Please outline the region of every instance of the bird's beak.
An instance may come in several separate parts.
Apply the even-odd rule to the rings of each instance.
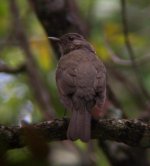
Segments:
[[[49,37],[47,38],[53,41],[60,42],[61,40],[59,38],[55,37]]]

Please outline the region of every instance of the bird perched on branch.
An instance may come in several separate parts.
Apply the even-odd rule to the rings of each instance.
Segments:
[[[52,40],[58,42],[60,49],[61,53],[61,57],[58,64],[56,74],[56,81],[61,101],[67,109],[67,110],[71,110],[72,113],[68,129],[67,134],[68,139],[73,140],[80,139],[85,142],[89,142],[91,135],[91,118],[94,112],[101,112],[105,100],[106,94],[106,70],[101,60],[97,58],[94,48],[90,44],[90,43],[86,41],[84,37],[76,33],[68,33],[59,38],[53,37],[48,37]]]

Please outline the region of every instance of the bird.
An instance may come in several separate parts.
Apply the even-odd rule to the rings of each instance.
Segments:
[[[67,33],[60,37],[47,37],[50,39],[58,43],[61,55],[57,66],[56,73],[56,83],[61,102],[67,110],[71,111],[71,116],[69,124],[67,131],[67,139],[74,141],[78,139],[84,142],[89,142],[91,138],[91,121],[95,113],[94,112],[100,113],[104,104],[106,96],[106,70],[105,66],[101,60],[97,56],[95,50],[91,44],[81,35],[77,33]],[[97,113],[96,116],[100,116]]]

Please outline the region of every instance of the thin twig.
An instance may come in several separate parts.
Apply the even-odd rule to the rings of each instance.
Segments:
[[[132,66],[132,61],[130,59],[126,60],[127,59],[121,59],[121,57],[115,53],[113,49],[111,48],[110,44],[105,35],[104,36],[104,44],[112,61],[116,64],[123,66],[130,66],[128,67]],[[139,67],[144,64],[149,62],[150,60],[150,54],[148,54],[139,58],[134,58],[134,60],[137,66]]]
[[[145,88],[143,82],[140,72],[135,60],[135,55],[131,44],[129,38],[129,33],[128,26],[127,17],[126,4],[126,0],[121,0],[121,7],[122,19],[123,29],[125,44],[129,54],[132,64],[133,70],[135,74],[135,75],[140,87],[143,94],[147,99],[150,99],[150,96],[148,92]]]
[[[128,79],[127,78],[124,74],[119,72],[113,68],[108,66],[106,67],[109,69],[110,73],[110,75],[114,77],[116,79],[121,83],[122,83],[123,87],[125,87],[127,91],[128,91],[135,101],[136,103],[139,107],[140,108],[143,110],[144,107],[145,109],[146,105],[145,100],[141,95],[141,91],[140,91],[138,86],[134,83]]]
[[[106,47],[112,61],[117,64],[126,66],[130,66],[132,64],[131,60],[126,60],[122,59],[118,56],[117,56],[115,52],[114,54],[114,52],[110,46],[108,41],[105,36],[104,41],[105,47]]]
[[[5,65],[7,64],[0,63],[0,72],[2,72],[10,74],[19,74],[26,71],[26,65],[24,64],[21,65],[16,68]]]

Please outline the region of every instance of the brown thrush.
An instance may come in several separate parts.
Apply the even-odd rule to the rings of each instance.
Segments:
[[[106,94],[106,71],[105,67],[99,58],[97,58],[94,48],[85,40],[83,36],[75,33],[68,33],[59,38],[49,37],[49,38],[58,42],[60,49],[61,53],[61,57],[58,64],[56,74],[56,80],[59,93],[61,101],[67,109],[67,110],[71,110],[72,113],[67,133],[67,138],[73,140],[80,139],[85,142],[89,141],[91,136],[91,122],[92,112],[96,111],[100,112],[104,103]]]

